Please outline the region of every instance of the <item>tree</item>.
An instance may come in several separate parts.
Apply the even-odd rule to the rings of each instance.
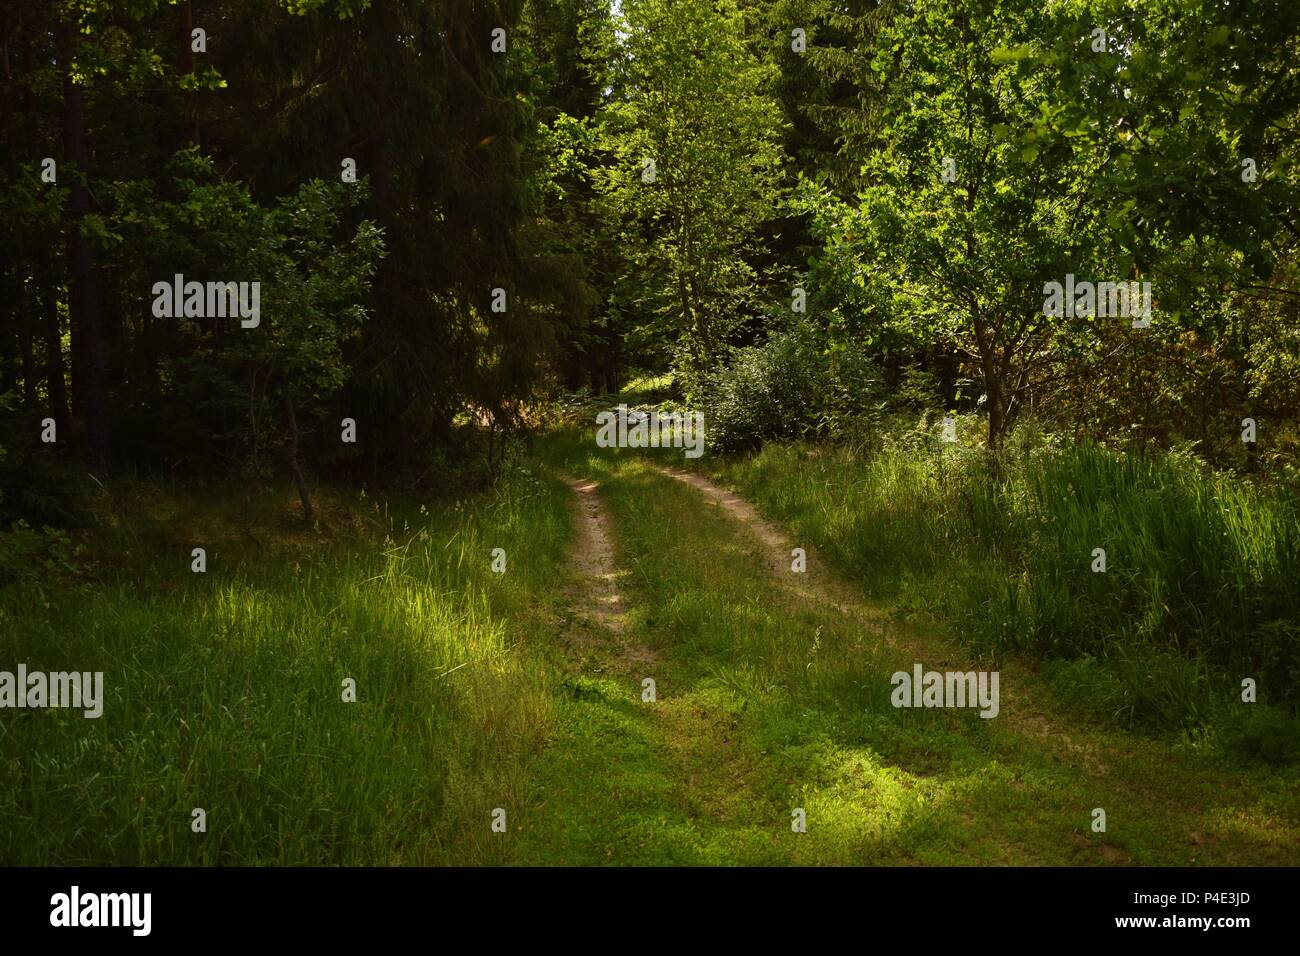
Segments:
[[[762,63],[745,44],[743,15],[732,0],[630,0],[623,4],[612,80],[622,96],[608,104],[601,117],[604,140],[613,160],[599,178],[612,240],[625,250],[634,273],[624,277],[650,309],[680,335],[678,368],[689,388],[724,357],[729,335],[751,303],[754,270],[747,257],[756,251],[759,224],[776,215],[781,187],[780,111],[768,90],[775,76],[772,66]]]
[[[1279,37],[1264,62],[1282,62],[1293,16],[1274,6],[1255,15],[1209,3],[1193,18],[1164,3],[1134,19],[1123,4],[1102,3],[1044,8],[1024,0],[985,0],[954,11],[949,3],[930,1],[858,18],[856,57],[870,63],[870,73],[859,80],[860,116],[839,119],[845,150],[866,157],[859,199],[841,206],[828,189],[805,188],[803,207],[817,216],[828,254],[868,295],[878,328],[902,328],[939,347],[953,347],[983,382],[989,444],[995,448],[1025,404],[1093,362],[1107,362],[1101,343],[1120,350],[1109,324],[1128,320],[1091,314],[1044,315],[1046,284],[1071,274],[1094,281],[1151,281],[1162,319],[1202,327],[1221,311],[1203,306],[1206,294],[1263,262],[1267,212],[1279,202],[1276,188],[1250,191],[1236,174],[1235,143],[1294,110],[1294,82],[1282,80],[1256,87],[1241,83],[1241,55],[1226,42],[1237,28],[1260,38],[1277,29]]]
[[[304,436],[327,427],[330,402],[348,380],[343,348],[360,334],[368,315],[366,301],[383,249],[380,233],[369,219],[347,228],[343,219],[365,199],[368,182],[350,184],[309,181],[267,208],[257,203],[244,184],[220,180],[211,161],[192,149],[180,152],[168,167],[174,201],[146,183],[120,184],[112,193],[114,240],[132,248],[146,236],[160,249],[133,270],[137,287],[148,288],[148,276],[163,274],[163,262],[189,279],[240,280],[257,283],[257,323],[246,325],[231,305],[197,320],[158,306],[174,329],[166,362],[167,380],[176,383],[175,402],[206,415],[209,422],[234,422],[246,481],[268,474],[268,452],[282,450],[309,525],[316,518],[300,453]]]
[[[69,278],[69,309],[72,332],[73,403],[85,422],[87,459],[91,468],[107,472],[112,466],[111,410],[108,387],[109,359],[105,321],[100,302],[95,250],[87,233],[87,218],[93,211],[89,182],[91,173],[86,138],[85,78],[76,61],[79,54],[82,11],[72,3],[63,10],[58,26],[58,53],[63,79],[62,146],[66,161],[64,175],[71,183],[66,237]]]

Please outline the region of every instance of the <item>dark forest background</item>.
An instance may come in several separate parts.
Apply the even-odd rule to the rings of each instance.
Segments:
[[[599,0],[194,2],[13,2],[3,14],[3,288],[4,518],[58,523],[61,472],[233,475],[254,484],[276,473],[409,482],[490,477],[503,448],[561,391],[613,392],[635,372],[670,373],[678,397],[708,409],[719,449],[778,435],[869,435],[881,410],[977,411],[993,447],[1026,412],[1072,435],[1141,446],[1190,444],[1212,464],[1270,477],[1294,476],[1298,385],[1296,7],[1289,3],[1156,2],[1137,12],[1124,3],[911,5],[892,2],[636,0],[615,11]],[[1153,281],[1158,318],[1148,331],[1098,319],[1045,320],[1039,288],[1069,271],[1084,279]],[[263,323],[153,316],[151,286],[178,273],[194,281],[262,281]],[[1240,441],[1245,417],[1255,419],[1268,442]],[[342,418],[357,422],[357,442],[339,441]]]

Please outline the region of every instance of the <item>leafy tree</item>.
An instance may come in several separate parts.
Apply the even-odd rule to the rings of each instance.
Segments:
[[[857,58],[870,62],[870,73],[859,80],[862,119],[842,122],[845,149],[865,155],[860,200],[841,206],[828,188],[805,187],[801,207],[816,216],[828,249],[823,261],[838,261],[847,277],[839,285],[859,285],[876,330],[900,330],[956,352],[971,365],[983,384],[989,443],[996,447],[1019,411],[1094,361],[1104,362],[1124,346],[1104,319],[1044,315],[1044,284],[1071,274],[1094,281],[1152,280],[1162,320],[1201,325],[1218,310],[1192,307],[1211,290],[1260,262],[1269,231],[1262,219],[1278,202],[1277,190],[1245,190],[1232,153],[1246,114],[1257,107],[1277,120],[1294,108],[1290,83],[1249,90],[1231,73],[1241,56],[1226,49],[1222,38],[1234,35],[1218,5],[1205,5],[1196,17],[1180,17],[1172,4],[1129,18],[1126,5],[1080,3],[1043,8],[1020,0],[984,0],[959,9],[933,0],[856,20]],[[1275,6],[1254,16],[1252,35],[1287,24]],[[1188,95],[1205,99],[1198,122],[1189,122]],[[1198,197],[1213,195],[1229,215],[1219,216]],[[1220,84],[1201,89],[1213,72]]]
[[[169,284],[175,271],[192,281],[257,281],[260,301],[257,326],[245,328],[231,306],[224,317],[189,318],[172,314],[158,319],[171,329],[164,365],[175,403],[205,415],[216,439],[229,430],[236,434],[246,478],[255,479],[269,473],[267,453],[280,448],[298,490],[307,523],[314,522],[314,510],[300,456],[300,440],[307,432],[337,427],[325,413],[349,376],[342,348],[363,331],[370,285],[384,250],[377,226],[365,219],[349,230],[342,222],[349,210],[364,201],[366,184],[308,182],[267,208],[255,201],[244,184],[219,179],[210,160],[189,149],[179,154],[169,167],[176,198],[161,197],[150,183],[120,183],[112,195],[111,237],[119,248],[134,248],[146,234],[166,251],[128,268],[137,289],[150,289],[158,275]]]
[[[688,384],[715,366],[724,355],[730,333],[748,306],[755,271],[747,257],[756,251],[759,225],[773,216],[779,200],[782,171],[779,110],[769,91],[775,73],[746,47],[743,15],[732,0],[628,0],[622,7],[613,77],[621,96],[608,104],[602,115],[603,136],[614,161],[600,179],[613,241],[623,248],[636,274],[629,277],[646,309],[681,336],[678,366]]]

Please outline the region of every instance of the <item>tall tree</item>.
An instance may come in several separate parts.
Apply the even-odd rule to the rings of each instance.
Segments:
[[[839,118],[845,150],[864,157],[860,199],[841,208],[827,189],[808,191],[806,208],[819,216],[829,262],[870,292],[868,307],[880,327],[903,326],[934,346],[955,348],[982,380],[990,446],[996,446],[1031,397],[1074,375],[1124,345],[1112,334],[1122,318],[1080,313],[1045,315],[1045,285],[1071,274],[1095,282],[1151,281],[1161,321],[1204,329],[1224,314],[1204,301],[1230,277],[1267,264],[1268,211],[1283,203],[1278,183],[1252,190],[1240,175],[1238,141],[1255,139],[1261,155],[1269,153],[1261,131],[1294,111],[1295,85],[1282,70],[1269,82],[1253,82],[1229,40],[1239,32],[1256,39],[1264,63],[1282,63],[1296,16],[1271,2],[1248,10],[1206,2],[1195,16],[1184,14],[1185,4],[1160,3],[1133,19],[1126,4],[1105,2],[1043,8],[1026,0],[984,0],[955,9],[943,0],[925,0],[894,10],[886,22],[877,11],[857,19],[855,57],[870,64],[859,81],[860,115]]]
[[[678,368],[690,389],[725,356],[731,331],[754,304],[751,297],[755,272],[750,259],[758,247],[760,224],[776,215],[782,182],[781,115],[770,90],[776,71],[757,57],[746,43],[744,15],[732,0],[628,0],[622,4],[613,74],[621,95],[603,111],[603,130],[614,161],[600,182],[613,232],[611,240],[626,248],[635,273],[625,281],[643,287],[646,306],[680,336]]]

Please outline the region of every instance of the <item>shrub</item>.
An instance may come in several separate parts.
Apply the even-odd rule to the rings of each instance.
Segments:
[[[819,331],[809,324],[802,322],[770,336],[766,343],[736,350],[729,365],[705,379],[701,399],[710,448],[725,452],[750,449],[772,439],[795,439],[821,434],[837,434],[847,430],[870,405],[879,382],[877,369],[864,352],[841,342],[828,347]]]

